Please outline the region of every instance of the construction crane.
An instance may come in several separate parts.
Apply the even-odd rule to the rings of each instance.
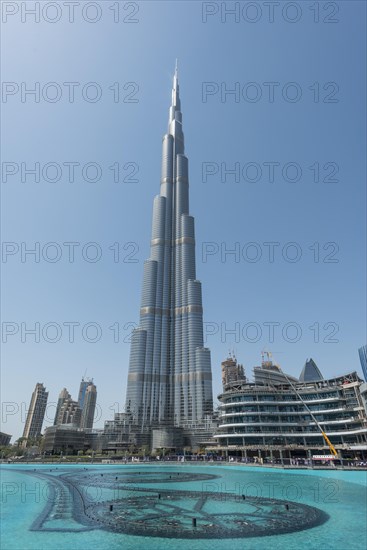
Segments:
[[[338,458],[338,453],[319,423],[307,405],[304,401],[301,396],[287,376],[286,373],[282,372],[295,393],[302,403],[317,426],[319,428],[324,439],[329,448],[330,452],[332,453],[335,458]]]
[[[297,396],[303,404],[306,409],[320,431],[325,441],[334,457],[338,458],[338,453],[319,423],[294,386],[284,371],[281,371]],[[262,361],[262,365],[272,362],[272,352],[265,350],[261,352]],[[267,361],[265,361],[265,356],[267,357]],[[281,353],[280,351],[275,353]]]
[[[272,351],[262,350],[261,353],[262,362],[264,362],[265,356],[267,357],[267,362],[273,361],[272,360],[272,359],[274,352],[275,354],[284,353],[282,352]]]

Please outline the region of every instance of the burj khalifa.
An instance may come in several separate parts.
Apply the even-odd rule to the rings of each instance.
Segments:
[[[193,428],[213,414],[212,380],[210,350],[204,346],[203,333],[203,314],[201,282],[196,279],[194,218],[189,214],[189,189],[188,160],[184,150],[184,139],[177,67],[173,80],[172,100],[169,112],[168,132],[163,136],[160,193],[154,199],[150,258],[144,262],[144,268],[139,327],[132,332],[126,402],[126,410],[131,416],[135,425],[144,430],[162,425],[170,425],[174,427]]]

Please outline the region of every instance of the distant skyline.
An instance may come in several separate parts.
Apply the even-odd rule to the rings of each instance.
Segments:
[[[185,115],[185,134],[190,165],[190,211],[196,218],[197,278],[203,282],[204,344],[211,349],[214,401],[221,390],[221,363],[232,349],[248,375],[261,361],[261,350],[268,349],[285,372],[298,377],[307,358],[312,357],[325,378],[355,370],[362,376],[357,350],[366,343],[366,304],[365,77],[365,2],[339,2],[338,23],[315,22],[309,8],[295,24],[277,18],[270,24],[264,16],[255,24],[212,16],[204,23],[201,2],[140,2],[137,24],[114,23],[107,11],[99,23],[90,24],[85,21],[25,23],[15,16],[2,25],[2,74],[4,82],[19,83],[1,104],[3,142],[2,227],[2,307],[3,337],[1,369],[2,431],[13,435],[12,442],[23,434],[26,409],[36,382],[44,383],[52,404],[65,386],[76,399],[80,380],[86,368],[98,387],[98,427],[124,409],[130,345],[129,335],[138,322],[143,262],[149,255],[153,197],[157,194],[160,176],[161,135],[166,131],[166,111],[175,57],[179,59],[182,103]],[[54,103],[45,99],[40,90],[40,103],[20,94],[23,81],[30,90],[38,82],[46,98],[59,89],[43,86],[51,82],[59,83],[63,98]],[[99,84],[103,97],[94,103],[83,99],[81,90],[90,81]],[[66,82],[76,82],[74,103],[68,101]],[[174,47],[167,48],[167,30],[175,28]],[[25,170],[39,163],[40,182]],[[39,249],[39,263],[25,251],[25,247]],[[39,343],[25,329],[39,329]],[[53,423],[55,409],[43,426]],[[114,103],[119,82],[120,102]],[[62,168],[62,177],[57,180],[57,165]],[[301,90],[300,100],[291,100]]]

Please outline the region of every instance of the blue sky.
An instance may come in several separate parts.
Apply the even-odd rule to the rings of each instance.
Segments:
[[[365,2],[318,2],[319,23],[312,2],[279,3],[271,23],[266,2],[242,3],[238,22],[230,14],[220,13],[221,3],[183,2],[120,2],[120,22],[114,23],[113,2],[103,1],[83,14],[84,1],[75,9],[74,23],[60,1],[58,11],[40,12],[40,22],[21,11],[20,3],[3,3],[2,46],[2,81],[7,83],[2,95],[2,237],[3,243],[2,282],[2,399],[3,403],[2,430],[18,438],[23,430],[24,413],[36,382],[43,382],[50,393],[49,402],[53,404],[64,385],[76,399],[81,375],[93,376],[98,389],[99,427],[124,405],[129,352],[128,333],[138,318],[143,262],[149,255],[152,202],[159,189],[162,135],[166,132],[172,74],[178,57],[186,149],[190,164],[190,211],[196,217],[197,274],[203,285],[206,344],[211,348],[214,394],[220,391],[220,363],[233,348],[249,374],[260,361],[261,350],[269,349],[285,371],[298,376],[307,357],[313,357],[325,377],[360,369],[357,348],[365,343],[366,210],[365,183]],[[30,255],[21,258],[22,241],[29,249],[40,243],[40,262]],[[39,183],[23,169],[39,162],[41,173]],[[33,88],[39,82],[39,103],[31,95],[21,96],[21,90]],[[24,331],[37,323],[40,328],[40,343]],[[67,82],[76,82],[74,103],[69,102]],[[17,4],[18,13],[4,14],[5,4]],[[120,164],[120,183],[113,182],[115,162]],[[75,181],[69,181],[68,165],[75,161]],[[238,166],[240,182],[224,171]],[[69,262],[70,242],[75,243],[75,262]],[[53,422],[54,409],[50,404],[45,426]],[[69,342],[70,323],[76,323],[74,342]],[[203,179],[204,165],[218,172]],[[55,164],[61,168],[61,178],[53,183]],[[274,262],[269,261],[269,243],[274,243]],[[274,163],[274,182],[269,179],[269,163]],[[101,174],[99,181],[92,182],[96,165]],[[133,182],[121,180],[138,169]],[[95,92],[103,93],[99,101],[89,102]],[[220,95],[237,87],[241,94]],[[117,86],[119,82],[120,102],[114,102]],[[113,259],[119,242],[120,262]],[[93,253],[103,253],[99,260],[92,263]],[[274,324],[274,339],[270,338],[269,323]],[[62,94],[59,101],[51,102],[55,92]],[[274,89],[274,101],[269,101],[269,89]],[[93,344],[95,333],[98,327],[100,339]],[[203,20],[203,12],[217,12]],[[205,96],[208,86],[216,92]],[[235,248],[235,256],[224,252]],[[262,96],[251,102],[255,92]],[[297,91],[299,101],[291,101]]]

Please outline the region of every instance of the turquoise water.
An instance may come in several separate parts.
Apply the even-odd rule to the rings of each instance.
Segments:
[[[316,550],[331,548],[338,550],[364,550],[367,546],[367,494],[366,489],[367,473],[362,471],[323,470],[319,471],[270,469],[231,465],[144,465],[103,465],[82,467],[78,465],[55,466],[39,465],[4,465],[0,466],[1,478],[1,550],[59,550],[70,548],[77,550],[92,548],[97,550],[118,549],[139,549],[145,547],[154,550],[171,548],[174,544],[175,549],[206,550],[220,544],[221,548],[234,550],[241,549],[256,550],[271,545],[271,550],[298,549]],[[116,498],[135,497],[134,489],[170,491],[173,496],[184,490],[188,496],[180,499],[180,506],[188,510],[192,505],[190,492],[196,495],[203,491],[211,493],[225,493],[248,499],[246,503],[253,497],[269,498],[316,507],[328,514],[329,519],[321,525],[301,531],[254,538],[197,539],[193,540],[138,536],[85,527],[73,517],[73,501],[68,496],[68,491],[58,478],[79,475],[80,489],[87,495],[89,504],[99,503]],[[47,478],[38,477],[38,473],[55,479],[56,495],[62,509],[62,518],[53,512],[42,525],[53,530],[30,530],[49,504],[55,502],[55,495]],[[218,498],[203,505],[210,514],[235,513],[240,504],[230,499],[224,501]],[[124,478],[125,490],[111,490],[106,483],[115,476]],[[167,508],[163,495],[158,508],[164,512]]]

